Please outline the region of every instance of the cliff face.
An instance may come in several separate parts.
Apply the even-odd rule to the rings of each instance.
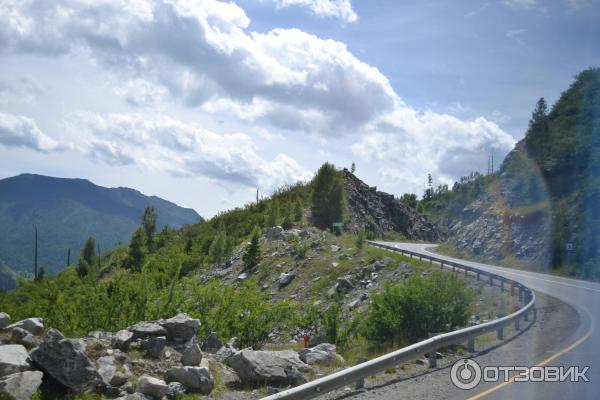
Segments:
[[[395,232],[403,234],[408,239],[436,242],[444,239],[443,234],[436,226],[415,210],[402,203],[391,194],[379,191],[375,188],[367,185],[348,170],[343,169],[344,182],[350,217],[350,230],[355,232],[362,228],[373,231],[377,234],[388,232]]]
[[[521,164],[525,151],[521,143],[509,154],[501,170],[494,178],[485,193],[466,207],[462,211],[449,226],[449,242],[456,249],[492,260],[512,258],[547,266],[549,261],[552,218],[548,197],[544,190],[538,187],[540,193],[532,199],[529,195],[531,188],[539,179],[532,171],[528,171],[531,175],[526,180],[521,176],[514,176],[513,167],[517,164]],[[522,174],[527,169],[523,164],[518,167]]]

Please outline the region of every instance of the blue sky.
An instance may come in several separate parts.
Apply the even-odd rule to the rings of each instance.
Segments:
[[[437,183],[447,183],[473,170],[484,171],[490,151],[500,160],[524,134],[534,102],[542,95],[553,103],[581,69],[600,65],[600,5],[594,0],[423,1],[343,0],[251,0],[231,2],[212,0],[57,0],[52,2],[1,0],[0,9],[0,178],[24,172],[87,178],[104,186],[129,186],[192,207],[205,216],[251,201],[258,185],[265,194],[282,184],[308,179],[321,163],[328,160],[344,167],[356,162],[358,176],[390,193],[421,192],[425,176],[430,171]]]

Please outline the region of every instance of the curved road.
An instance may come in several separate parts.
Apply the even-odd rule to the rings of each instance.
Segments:
[[[560,327],[567,335],[559,335],[558,330],[544,329],[531,330],[530,335],[531,349],[538,343],[551,343],[542,353],[531,351],[530,357],[523,353],[521,359],[529,359],[528,367],[541,365],[552,366],[568,366],[590,367],[586,375],[590,381],[575,383],[523,382],[479,384],[475,389],[461,392],[457,395],[445,395],[441,398],[467,398],[473,400],[481,398],[498,399],[566,399],[591,400],[600,398],[600,327],[599,323],[600,303],[600,284],[543,274],[523,271],[458,259],[429,251],[436,245],[416,243],[398,243],[380,242],[420,254],[434,255],[439,258],[457,262],[501,275],[519,282],[538,292],[558,299],[572,307],[559,307],[562,313],[570,313],[575,309],[579,318],[563,318],[565,326]],[[555,341],[548,340],[553,334],[562,339]],[[523,350],[523,344],[519,351],[526,354],[528,343]],[[394,399],[403,397],[400,392],[396,392]],[[503,352],[503,346],[499,346],[494,352]],[[448,377],[449,386],[449,370],[444,372]],[[524,340],[517,337],[515,342]]]

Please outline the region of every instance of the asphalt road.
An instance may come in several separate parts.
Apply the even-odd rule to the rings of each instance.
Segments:
[[[476,355],[473,359],[483,365],[520,366],[533,367],[538,366],[589,367],[586,375],[590,382],[535,382],[482,383],[472,390],[461,390],[452,386],[450,379],[450,366],[425,374],[421,377],[371,388],[364,393],[350,393],[344,398],[369,398],[387,400],[408,398],[439,399],[545,399],[600,399],[600,329],[598,317],[600,310],[600,284],[484,264],[441,255],[430,251],[434,244],[393,243],[396,247],[418,253],[428,254],[451,261],[459,261],[463,264],[492,272],[517,281],[537,292],[538,318],[521,333],[513,336],[489,351]]]

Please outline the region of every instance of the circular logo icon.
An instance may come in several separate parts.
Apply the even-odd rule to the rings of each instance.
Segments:
[[[464,390],[472,389],[478,385],[481,380],[482,376],[481,368],[478,363],[470,359],[460,359],[452,366],[451,373],[451,382],[457,387]]]

